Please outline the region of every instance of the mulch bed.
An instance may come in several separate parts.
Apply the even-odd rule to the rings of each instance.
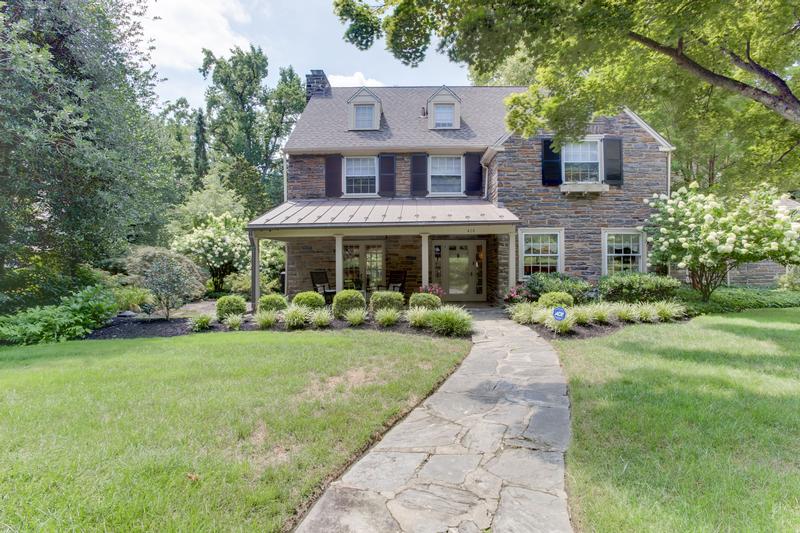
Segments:
[[[570,333],[564,334],[558,334],[540,324],[526,324],[533,330],[546,340],[553,340],[564,339],[577,340],[605,336],[610,334],[627,326],[642,324],[656,325],[663,322],[655,322],[651,323],[639,322],[632,323],[628,322],[615,321],[609,324],[584,326],[575,325]],[[681,322],[689,319],[688,317],[682,320],[676,320],[673,322]]]
[[[107,325],[90,333],[84,338],[92,340],[141,338],[154,337],[172,337],[193,333],[190,328],[190,318],[175,318],[168,321],[162,318],[118,317],[114,317]],[[350,327],[346,321],[334,319],[330,327],[320,329],[309,326],[294,331],[314,330],[318,331],[347,329],[360,330],[372,330],[389,331],[398,333],[429,336],[438,336],[427,330],[413,328],[407,323],[401,322],[390,328],[379,327],[375,322],[369,322],[357,327]],[[224,325],[213,321],[209,330],[196,333],[200,334],[230,331]],[[246,331],[252,331],[258,329],[252,319],[251,315],[246,315],[241,330]],[[276,326],[263,331],[287,331],[284,324],[277,324]]]

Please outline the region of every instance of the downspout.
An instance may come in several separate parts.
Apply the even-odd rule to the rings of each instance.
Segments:
[[[284,163],[283,166],[283,178],[284,192],[283,197],[284,202],[288,201],[288,155],[284,151],[283,156]]]

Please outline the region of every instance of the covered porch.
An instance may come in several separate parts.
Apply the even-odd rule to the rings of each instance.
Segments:
[[[298,200],[285,203],[249,224],[248,229],[252,246],[254,280],[258,275],[259,241],[265,238],[286,242],[286,292],[290,296],[304,290],[320,290],[320,280],[328,282],[330,290],[337,292],[347,288],[362,290],[366,295],[375,290],[403,290],[407,295],[425,286],[440,285],[445,291],[444,299],[448,301],[492,301],[510,287],[516,278],[515,224],[518,220],[510,212],[485,201],[468,199],[374,199]],[[253,303],[258,301],[258,284],[254,283]]]

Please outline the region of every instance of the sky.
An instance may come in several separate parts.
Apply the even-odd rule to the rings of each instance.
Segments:
[[[377,42],[369,51],[361,51],[343,40],[344,26],[333,13],[331,0],[149,0],[150,8],[144,23],[145,36],[153,41],[152,59],[163,81],[156,88],[162,101],[173,101],[180,96],[185,96],[193,107],[203,106],[207,83],[198,71],[202,61],[202,48],[209,48],[216,55],[227,55],[233,46],[248,47],[251,43],[262,48],[269,60],[269,74],[266,84],[274,87],[279,68],[292,65],[303,81],[311,68],[324,70],[333,86],[426,85],[469,85],[466,67],[449,61],[445,56],[433,50],[418,68],[406,67],[385,50],[385,43]]]

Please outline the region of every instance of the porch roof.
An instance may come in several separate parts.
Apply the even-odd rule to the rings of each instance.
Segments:
[[[248,229],[352,228],[414,226],[508,224],[515,224],[520,220],[508,210],[483,200],[443,198],[358,198],[345,199],[300,199],[287,201],[249,223]]]

